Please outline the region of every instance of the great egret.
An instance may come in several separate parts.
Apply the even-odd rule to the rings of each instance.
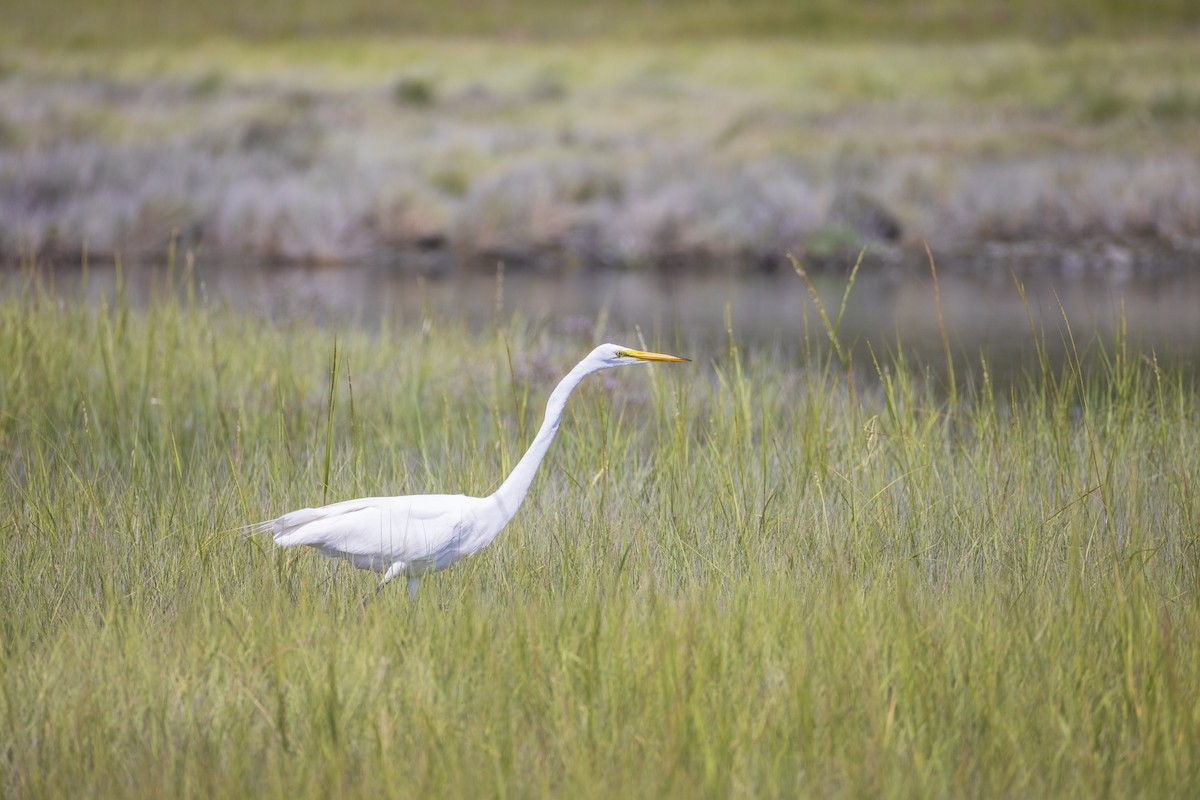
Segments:
[[[491,496],[427,495],[364,498],[293,511],[253,527],[273,531],[275,544],[285,547],[307,545],[327,556],[347,559],[354,567],[384,573],[377,591],[398,575],[407,575],[410,596],[415,597],[421,575],[446,568],[462,558],[475,554],[492,542],[513,517],[526,496],[535,473],[553,441],[570,394],[587,375],[606,369],[653,362],[685,362],[690,359],[607,344],[599,345],[564,377],[549,397],[544,420],[532,444],[505,481]]]

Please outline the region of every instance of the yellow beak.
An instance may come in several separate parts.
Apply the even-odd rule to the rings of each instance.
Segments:
[[[689,359],[665,354],[634,350],[625,350],[624,354],[630,357],[645,361],[670,362],[689,362]]]

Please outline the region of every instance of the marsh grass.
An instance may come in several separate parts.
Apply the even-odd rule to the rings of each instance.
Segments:
[[[1031,38],[1054,41],[1081,35],[1125,36],[1150,34],[1184,36],[1195,31],[1200,15],[1189,0],[1153,0],[1147,4],[1124,0],[1060,0],[1052,5],[1031,0],[940,0],[936,4],[907,0],[843,2],[828,0],[787,3],[761,0],[666,0],[649,5],[633,0],[582,1],[512,0],[503,3],[461,0],[437,4],[399,4],[370,0],[353,0],[336,4],[305,0],[260,2],[251,7],[225,0],[216,0],[201,7],[178,0],[150,3],[138,0],[61,1],[57,12],[31,0],[10,0],[6,15],[12,39],[85,47],[135,45],[149,41],[176,43],[224,37],[266,40],[289,38],[308,40],[347,35],[522,37],[557,41],[604,37],[653,41],[677,38],[745,37],[750,38],[862,39],[975,40],[988,37]]]
[[[1190,39],[1081,40],[1057,47],[1022,42],[887,44],[736,40],[657,42],[378,39],[351,37],[262,43],[225,40],[106,49],[2,46],[8,74],[0,83],[0,261],[31,251],[48,261],[76,264],[85,244],[95,254],[159,262],[173,236],[217,261],[266,263],[384,263],[407,271],[493,270],[496,261],[557,272],[566,264],[657,270],[685,261],[718,270],[771,268],[788,249],[816,265],[840,263],[867,243],[876,257],[919,262],[924,239],[940,254],[979,258],[985,242],[1050,244],[1038,270],[1159,273],[1162,262],[1194,253],[1200,234],[1200,74]],[[1128,258],[1092,256],[1095,242],[1114,243]]]
[[[650,342],[695,357],[692,365],[607,375],[581,386],[526,507],[489,551],[426,580],[415,603],[400,588],[361,605],[374,580],[309,552],[281,551],[235,527],[321,501],[372,493],[489,492],[520,455],[556,378],[608,331],[569,336],[516,317],[480,335],[458,322],[420,317],[390,320],[371,331],[238,316],[164,281],[158,300],[134,309],[120,288],[97,304],[62,298],[31,272],[24,289],[0,298],[0,532],[0,773],[6,796],[419,796],[1108,795],[1187,796],[1200,780],[1195,743],[1200,735],[1200,614],[1195,595],[1200,559],[1200,408],[1194,375],[1163,367],[1128,341],[1073,343],[1065,324],[1066,367],[1041,359],[1008,388],[993,385],[986,360],[958,373],[955,390],[892,342],[850,351],[873,364],[874,382],[853,378],[817,315],[806,316],[802,359],[740,347],[734,319],[720,352],[688,352],[686,342]]]

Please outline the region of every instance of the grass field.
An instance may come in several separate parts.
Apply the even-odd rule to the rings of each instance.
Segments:
[[[649,40],[724,37],[831,39],[911,39],[956,41],[1010,37],[1055,41],[1080,35],[1125,36],[1150,34],[1189,36],[1200,26],[1200,11],[1191,0],[1058,0],[1052,4],[1031,0],[850,0],[654,0],[455,0],[435,4],[353,0],[332,4],[317,0],[263,0],[252,5],[221,0],[200,5],[179,0],[149,3],[144,0],[63,1],[50,4],[27,0],[9,0],[5,13],[7,34],[14,41],[103,47],[160,42],[181,43],[225,35],[260,40],[295,37],[314,39],[330,36],[471,36],[544,39],[617,38]]]
[[[368,493],[489,492],[528,442],[550,387],[596,340],[628,336],[500,317],[482,334],[449,319],[400,318],[371,331],[241,317],[164,285],[160,300],[136,309],[117,294],[87,305],[32,286],[0,298],[0,693],[0,782],[5,796],[792,796],[1188,796],[1200,782],[1200,613],[1195,592],[1200,571],[1200,392],[1194,374],[1163,366],[1127,341],[1077,343],[1065,368],[1034,365],[1009,388],[991,385],[985,362],[946,378],[878,343],[875,380],[844,370],[818,316],[810,312],[802,359],[739,348],[735,329],[720,352],[695,352],[684,342],[647,342],[695,358],[691,365],[607,374],[580,388],[526,507],[488,552],[426,580],[415,603],[398,586],[362,607],[373,579],[308,552],[282,551],[230,529],[289,509]]]

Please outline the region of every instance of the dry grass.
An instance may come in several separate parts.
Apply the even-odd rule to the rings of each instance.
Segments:
[[[1200,154],[1192,131],[1200,114],[1200,80],[1187,42],[1083,43],[1050,49],[1021,44],[908,46],[814,45],[781,42],[659,45],[601,42],[582,45],[344,40],[251,46],[229,43],[180,48],[148,47],[118,53],[13,51],[10,74],[0,85],[0,246],[9,255],[23,248],[74,260],[86,240],[92,252],[161,255],[176,230],[184,243],[239,261],[385,260],[412,265],[414,252],[441,264],[581,264],[642,267],[687,257],[730,267],[760,264],[792,249],[820,258],[860,247],[920,249],[923,239],[942,250],[993,240],[1042,240],[1069,247],[1083,239],[1140,240],[1181,249],[1200,239]]]

